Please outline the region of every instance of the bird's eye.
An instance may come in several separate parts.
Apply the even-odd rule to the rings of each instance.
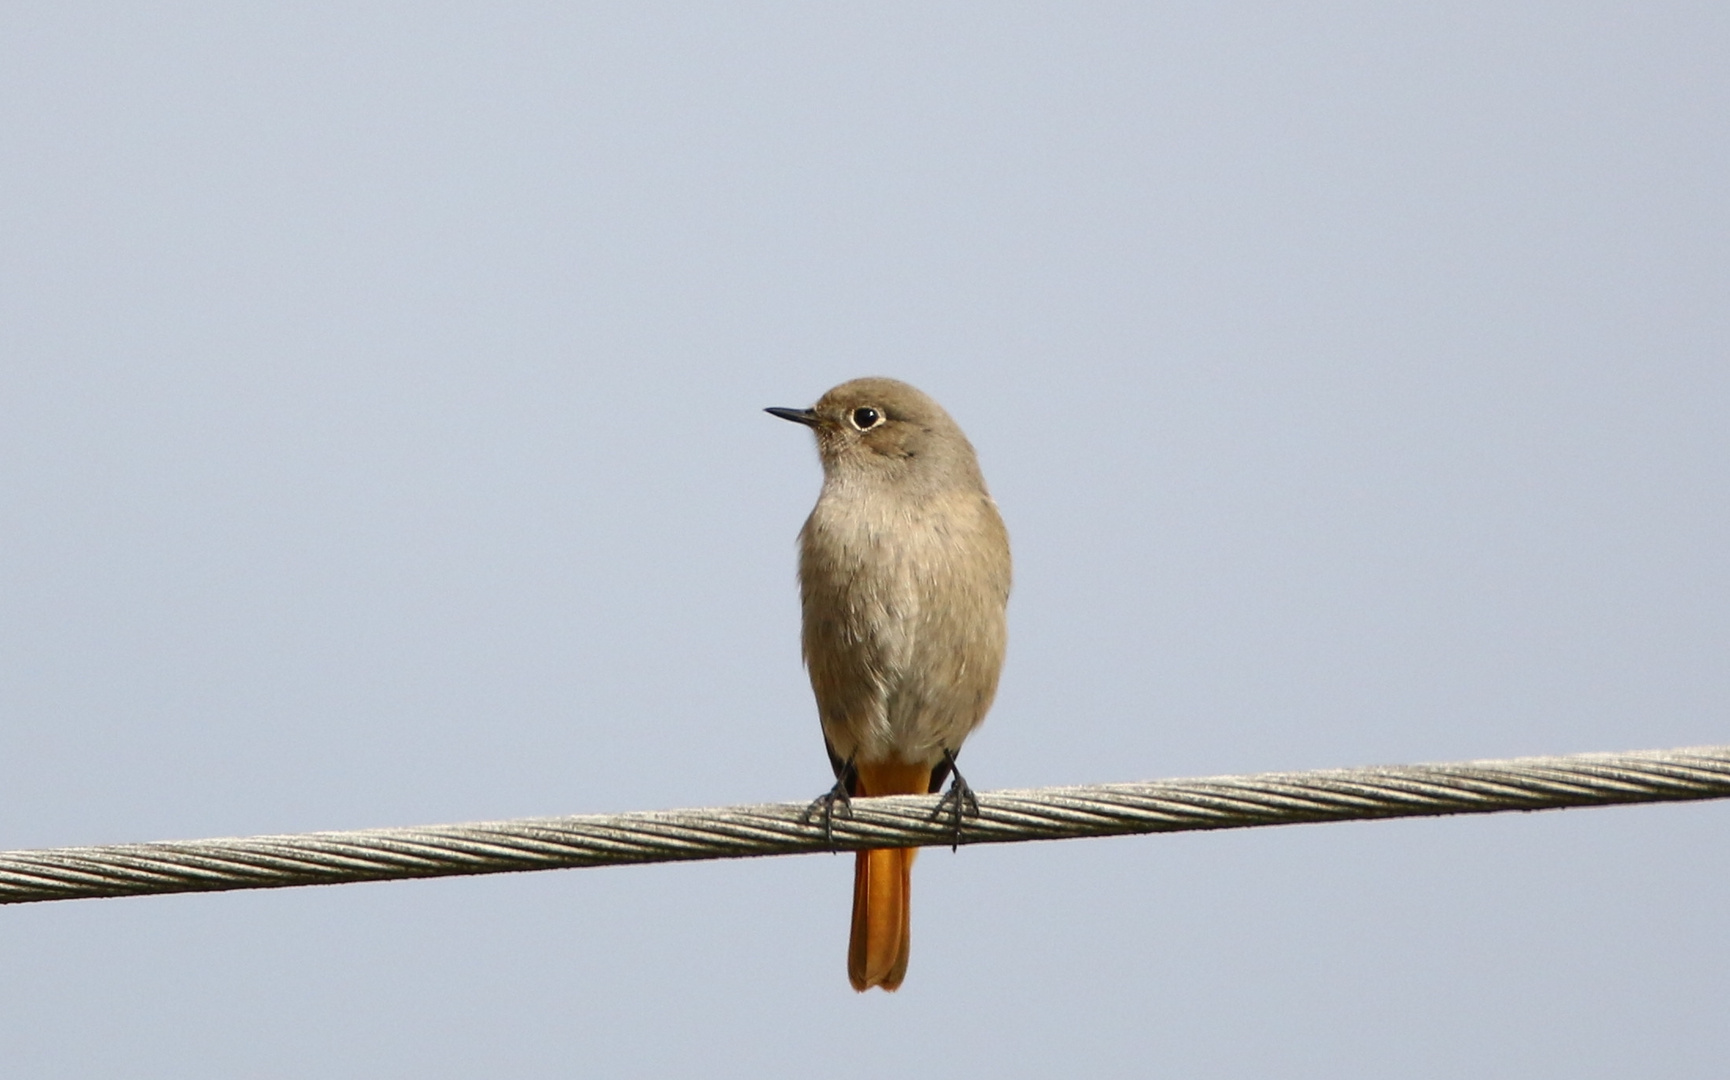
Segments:
[[[877,409],[869,407],[860,407],[852,411],[849,418],[854,427],[861,431],[868,431],[882,423],[883,419],[882,415]]]

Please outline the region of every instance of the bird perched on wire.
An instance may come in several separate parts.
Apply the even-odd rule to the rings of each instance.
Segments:
[[[952,812],[957,836],[972,794],[955,768],[956,754],[992,704],[1004,656],[1011,563],[1007,532],[984,482],[973,447],[944,409],[914,386],[887,378],[861,378],[835,386],[810,409],[769,408],[768,413],[812,428],[825,474],[821,494],[799,537],[799,573],[803,616],[803,652],[837,784],[820,802],[826,816],[853,797],[932,793],[953,777],[943,805]],[[910,871],[917,849],[883,849],[857,852],[848,972],[854,990],[899,988],[908,964]]]

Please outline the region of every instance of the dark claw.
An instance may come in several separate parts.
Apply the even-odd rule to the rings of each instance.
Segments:
[[[950,785],[935,807],[931,820],[936,820],[944,815],[946,806],[949,812],[952,829],[952,851],[956,851],[963,837],[963,815],[979,816],[979,804],[971,787],[965,780],[957,767],[953,751],[944,749],[944,762],[950,777]]]
[[[837,767],[837,780],[831,789],[811,802],[802,816],[802,821],[808,823],[821,806],[825,838],[832,852],[836,851],[833,835],[833,822],[836,804],[840,804],[847,816],[851,816],[851,788],[855,782],[856,774],[852,762]]]

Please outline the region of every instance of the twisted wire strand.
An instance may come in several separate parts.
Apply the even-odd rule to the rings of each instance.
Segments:
[[[450,825],[0,852],[0,903],[327,884],[672,861],[950,844],[954,832],[935,795],[857,799],[832,817],[832,846],[821,816],[803,803],[527,819]],[[966,817],[960,843],[978,844],[1387,818],[1544,809],[1730,797],[1730,744],[1666,750],[1294,772],[979,793],[977,816]]]

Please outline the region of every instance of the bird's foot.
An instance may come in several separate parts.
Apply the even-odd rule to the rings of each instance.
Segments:
[[[950,775],[950,784],[934,809],[932,820],[942,818],[947,810],[952,830],[952,851],[956,850],[963,837],[963,826],[964,816],[979,817],[979,805],[973,789],[965,780],[957,767],[953,751],[945,749],[944,756]]]
[[[802,821],[809,823],[813,816],[821,812],[822,824],[826,840],[832,852],[836,850],[833,835],[833,821],[838,803],[844,815],[851,817],[851,796],[849,790],[849,769],[839,777],[832,788],[811,802],[802,816]]]

